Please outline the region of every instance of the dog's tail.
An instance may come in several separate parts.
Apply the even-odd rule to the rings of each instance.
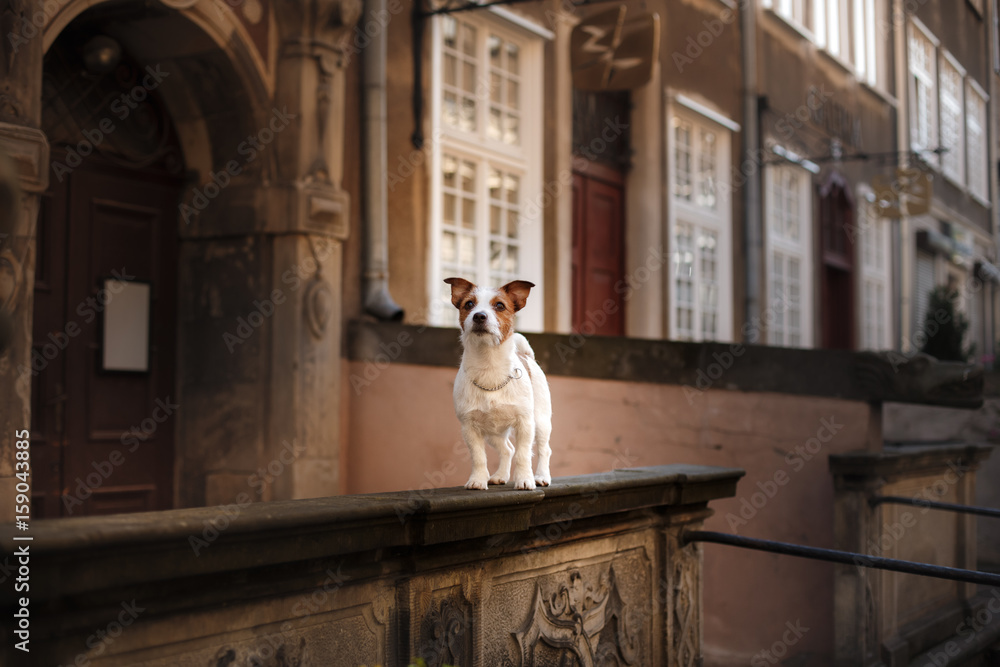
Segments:
[[[521,333],[514,333],[513,336],[517,355],[526,359],[535,359],[535,355],[526,338]]]

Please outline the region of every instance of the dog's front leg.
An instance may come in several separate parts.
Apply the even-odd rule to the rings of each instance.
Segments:
[[[473,426],[468,424],[462,424],[462,431],[463,437],[469,449],[472,466],[471,476],[464,487],[468,489],[479,489],[484,490],[488,488],[489,475],[485,448],[486,442],[481,432]]]
[[[514,447],[505,433],[499,436],[494,436],[490,442],[498,452],[499,456],[499,463],[495,473],[489,478],[489,483],[494,485],[498,484],[501,485],[506,484],[510,476],[511,463],[514,452]]]
[[[512,431],[514,450],[512,476],[512,484],[515,489],[524,490],[534,489],[536,485],[532,471],[532,450],[534,435],[534,420],[519,420],[515,425]]]

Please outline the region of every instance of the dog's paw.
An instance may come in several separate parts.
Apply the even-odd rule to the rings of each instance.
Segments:
[[[548,475],[536,475],[534,479],[535,479],[535,483],[539,486],[546,487],[551,484],[551,477]]]
[[[475,490],[486,490],[488,487],[488,478],[470,477],[465,486],[466,489]]]
[[[502,476],[499,474],[495,474],[489,478],[488,483],[491,485],[505,485],[508,480],[508,476]]]
[[[535,489],[535,482],[533,478],[529,476],[524,478],[515,478],[513,481],[513,487],[518,490],[530,490]]]

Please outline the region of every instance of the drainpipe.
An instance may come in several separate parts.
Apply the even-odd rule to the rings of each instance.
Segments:
[[[761,271],[763,250],[761,220],[761,170],[765,167],[762,163],[750,167],[746,178],[744,195],[746,279],[745,284],[745,321],[750,322],[761,315]],[[749,0],[742,5],[741,18],[743,62],[744,124],[743,132],[745,152],[739,168],[748,160],[760,159],[760,130],[758,96],[757,63],[756,0]]]
[[[364,51],[363,63],[364,113],[363,143],[365,220],[363,237],[365,258],[364,283],[364,311],[382,320],[401,320],[404,310],[393,300],[388,287],[389,268],[388,255],[387,189],[385,177],[387,168],[386,56],[386,26],[372,34],[370,43]],[[368,16],[379,26],[378,18],[386,15],[386,0],[367,0]]]

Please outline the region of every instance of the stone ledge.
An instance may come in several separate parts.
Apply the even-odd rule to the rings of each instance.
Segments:
[[[557,478],[550,487],[524,492],[495,487],[485,492],[452,488],[249,504],[242,508],[230,506],[32,522],[32,568],[44,568],[45,575],[32,579],[32,599],[40,601],[102,589],[253,568],[278,566],[310,559],[404,547],[429,546],[524,532],[564,520],[567,515],[579,520],[651,509],[681,517],[703,509],[711,499],[733,496],[743,470],[689,465],[663,466],[617,470],[607,473]],[[206,539],[205,530],[208,521],[220,528],[215,539]],[[196,558],[190,541],[193,537],[207,541]],[[0,552],[0,559],[11,551],[6,542]]]
[[[977,409],[983,402],[983,371],[981,366],[954,362],[942,362],[923,356],[909,360],[899,355],[887,357],[876,353],[835,350],[797,349],[733,343],[699,343],[596,336],[589,337],[534,333],[526,334],[544,371],[550,375],[596,379],[679,385],[698,391],[712,389],[778,393],[872,402],[892,401]],[[457,368],[461,360],[461,347],[457,328],[443,328],[358,320],[350,322],[347,329],[347,357],[353,361],[391,362]]]
[[[925,473],[935,474],[951,465],[975,468],[992,453],[993,446],[988,445],[956,443],[921,444],[886,443],[886,449],[879,451],[860,451],[829,455],[830,471],[837,477],[859,481],[864,480],[880,479],[888,482],[898,478],[910,478]]]

